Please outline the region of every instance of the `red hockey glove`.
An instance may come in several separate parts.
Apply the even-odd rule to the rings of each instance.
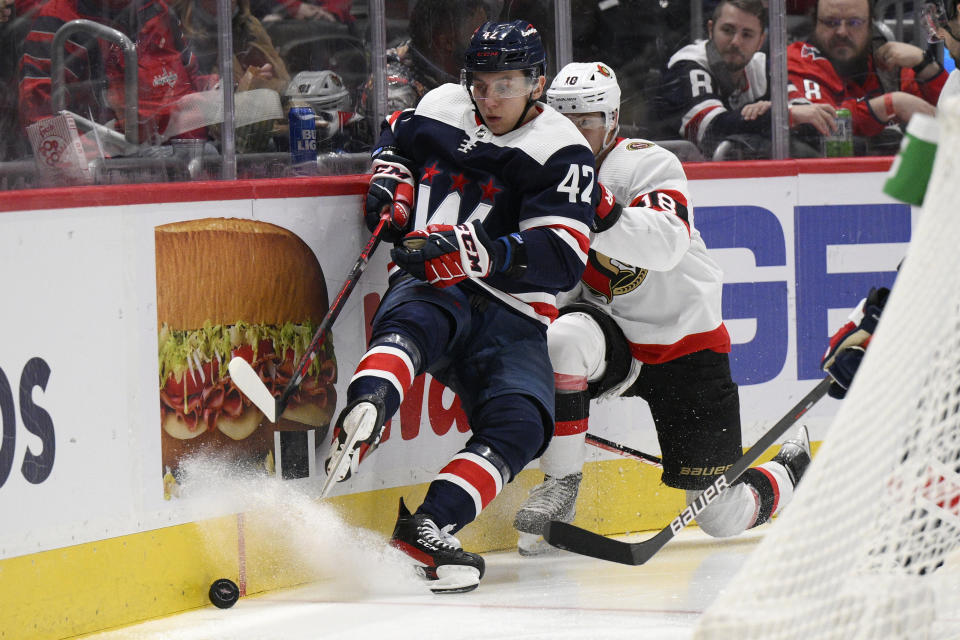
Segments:
[[[595,210],[595,215],[591,225],[591,230],[596,233],[602,232],[612,227],[617,221],[622,213],[622,206],[616,202],[614,195],[603,184],[597,182],[600,198]]]
[[[480,222],[476,220],[470,223],[455,226],[447,225],[430,225],[424,230],[415,231],[406,235],[401,243],[390,252],[396,264],[412,275],[437,287],[448,287],[471,277],[484,278],[494,272],[508,269],[517,262],[522,252],[522,240],[518,233],[492,242]]]
[[[413,163],[398,153],[394,147],[384,147],[374,157],[372,165],[373,174],[370,180],[365,206],[365,220],[369,230],[373,231],[379,223],[382,215],[386,212],[390,213],[390,221],[382,236],[385,241],[395,243],[408,231],[411,223],[415,189]]]
[[[844,398],[864,355],[889,294],[889,288],[872,289],[868,295],[851,315],[850,320],[832,336],[829,347],[823,357],[821,364],[822,369],[834,379],[828,391],[830,396],[839,399]]]

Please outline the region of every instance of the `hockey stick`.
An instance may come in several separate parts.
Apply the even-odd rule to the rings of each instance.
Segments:
[[[389,214],[384,214],[367,242],[337,295],[320,324],[306,350],[298,363],[291,379],[278,397],[274,397],[250,364],[242,358],[235,357],[230,360],[228,369],[232,379],[243,394],[260,409],[271,422],[276,422],[284,411],[291,395],[296,391],[316,357],[317,351],[323,343],[332,324],[342,310],[346,301],[366,267],[370,258],[380,242],[382,232],[390,218]]]
[[[659,457],[634,449],[622,444],[588,433],[586,436],[586,443],[601,449],[615,453],[622,456],[636,459],[656,467],[662,467],[662,461]]]
[[[603,560],[630,565],[642,565],[651,558],[712,502],[731,486],[752,464],[815,404],[825,395],[832,381],[832,377],[826,376],[721,476],[686,507],[667,526],[654,536],[646,540],[634,543],[618,541],[560,521],[550,521],[544,527],[543,536],[548,543],[561,549]]]

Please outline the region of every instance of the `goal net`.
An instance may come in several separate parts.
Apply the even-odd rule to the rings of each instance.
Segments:
[[[960,414],[960,99],[954,99],[941,110],[938,152],[923,207],[901,269],[857,377],[791,503],[735,577],[698,621],[695,639],[827,639],[960,638]]]

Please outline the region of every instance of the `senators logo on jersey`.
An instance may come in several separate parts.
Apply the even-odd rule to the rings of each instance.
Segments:
[[[648,273],[647,269],[632,266],[591,250],[588,256],[588,262],[582,278],[583,283],[594,293],[605,298],[607,303],[612,302],[614,296],[628,293],[634,290],[642,284]]]

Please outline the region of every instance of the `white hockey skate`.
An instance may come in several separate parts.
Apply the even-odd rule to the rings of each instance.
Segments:
[[[327,495],[334,482],[340,482],[350,477],[351,473],[356,471],[359,461],[375,449],[383,432],[385,423],[384,406],[382,400],[376,396],[366,395],[358,398],[344,408],[339,417],[334,432],[330,453],[325,462],[327,477],[320,494],[321,499]]]
[[[557,551],[543,540],[542,533],[544,525],[551,520],[557,520],[568,523],[573,522],[578,493],[582,476],[580,472],[559,478],[546,475],[543,482],[531,490],[530,496],[517,512],[513,526],[519,531],[518,552],[523,556],[535,556]]]
[[[793,438],[785,441],[772,461],[780,463],[786,469],[792,483],[796,486],[809,465],[812,457],[808,431],[805,425],[802,425]]]

